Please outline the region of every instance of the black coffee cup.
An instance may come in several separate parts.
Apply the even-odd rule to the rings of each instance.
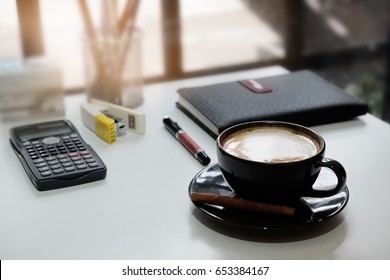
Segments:
[[[346,171],[338,161],[324,157],[325,149],[325,141],[320,135],[308,128],[292,123],[273,121],[260,121],[240,124],[231,127],[222,132],[217,139],[217,157],[220,168],[225,179],[234,192],[242,198],[264,202],[295,204],[303,196],[318,197],[327,197],[332,196],[339,192],[346,182]],[[336,186],[332,189],[321,190],[312,188],[322,167],[327,167],[335,173],[338,181]]]

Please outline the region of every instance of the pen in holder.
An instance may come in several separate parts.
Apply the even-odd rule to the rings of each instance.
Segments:
[[[140,31],[135,29],[125,31],[123,36],[112,36],[112,34],[106,34],[102,31],[98,31],[92,36],[86,34],[83,39],[85,59],[86,83],[86,89],[88,97],[94,98],[129,108],[133,108],[137,107],[143,103],[142,80],[141,57],[141,35]]]
[[[102,1],[101,12],[101,29],[95,29],[90,12],[86,0],[79,0],[78,2],[85,28],[84,46],[86,77],[86,88],[88,97],[130,108],[134,108],[142,104],[143,100],[142,87],[141,54],[141,42],[140,31],[135,28],[135,20],[140,0],[128,0],[119,18],[118,15],[118,5],[117,1]]]

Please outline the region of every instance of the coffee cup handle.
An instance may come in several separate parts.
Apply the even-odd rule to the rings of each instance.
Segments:
[[[345,184],[346,182],[346,172],[344,168],[338,161],[331,159],[327,158],[323,158],[322,160],[317,163],[316,162],[316,167],[324,167],[328,168],[334,172],[337,177],[338,182],[337,183],[336,187],[328,190],[318,190],[312,189],[310,193],[310,196],[317,197],[328,197],[337,194]]]

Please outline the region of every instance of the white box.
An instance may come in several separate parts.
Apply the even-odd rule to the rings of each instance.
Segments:
[[[30,118],[36,116],[41,117],[45,115],[57,115],[64,114],[64,95],[62,73],[58,66],[43,57],[36,57],[27,59],[23,61],[13,60],[0,60],[0,113],[2,120]]]

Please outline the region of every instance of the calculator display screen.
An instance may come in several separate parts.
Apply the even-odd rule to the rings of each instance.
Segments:
[[[23,141],[40,138],[44,138],[46,137],[64,134],[71,133],[72,131],[71,127],[64,122],[60,121],[58,122],[51,122],[53,123],[35,125],[22,128],[16,131],[17,134],[20,138]]]

